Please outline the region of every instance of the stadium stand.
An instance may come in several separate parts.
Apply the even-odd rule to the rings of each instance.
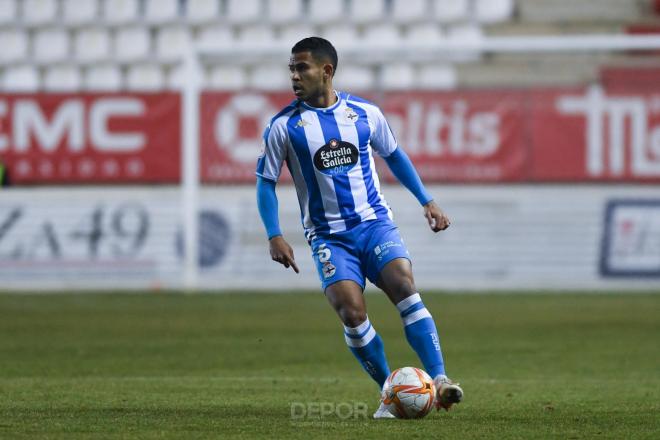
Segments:
[[[568,33],[645,33],[660,31],[660,1],[604,0],[595,3],[571,0],[0,0],[0,74],[3,91],[48,90],[104,90],[139,89],[154,90],[172,88],[181,83],[178,61],[189,40],[201,41],[205,46],[218,48],[274,41],[290,44],[305,36],[316,34],[328,38],[341,49],[365,42],[393,45],[424,41],[477,41],[485,35],[556,35]],[[635,54],[563,55],[564,59],[535,55],[485,55],[473,52],[429,60],[428,66],[396,60],[354,66],[338,75],[338,87],[407,89],[418,86],[443,89],[491,86],[562,85],[597,81],[601,68],[626,64],[639,65],[641,57]],[[288,87],[276,65],[260,66],[253,62],[230,66],[212,62],[205,66],[205,87],[223,90],[233,90],[248,87],[270,90]]]

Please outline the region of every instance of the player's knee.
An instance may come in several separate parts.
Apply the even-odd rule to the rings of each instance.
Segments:
[[[402,274],[396,278],[395,282],[391,283],[390,289],[395,291],[396,297],[401,298],[405,298],[412,295],[416,294],[416,289],[413,278],[407,274]]]
[[[366,321],[367,317],[366,311],[354,308],[350,308],[342,308],[339,313],[343,323],[349,327],[356,327]]]

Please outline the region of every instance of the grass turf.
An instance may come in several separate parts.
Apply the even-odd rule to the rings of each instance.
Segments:
[[[463,384],[467,400],[448,413],[434,413],[421,421],[373,420],[359,414],[347,418],[348,409],[368,405],[369,417],[378,404],[378,391],[345,347],[339,323],[321,293],[292,295],[234,294],[185,296],[168,294],[116,295],[0,295],[0,438],[61,439],[92,438],[150,439],[155,438],[276,438],[299,439],[324,438],[570,438],[660,439],[660,295],[612,294],[425,295],[425,302],[438,322],[448,373]],[[368,294],[370,320],[383,337],[391,366],[420,365],[406,343],[395,308],[380,294]],[[338,405],[332,414],[299,416],[310,405]]]

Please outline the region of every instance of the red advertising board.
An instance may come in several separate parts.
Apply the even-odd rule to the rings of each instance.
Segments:
[[[619,84],[607,88],[597,87],[510,91],[488,90],[453,92],[390,92],[369,96],[384,112],[400,145],[407,150],[425,182],[660,182],[660,88],[640,87]],[[180,180],[181,100],[176,93],[150,94],[14,95],[0,97],[0,159],[9,169],[13,183],[176,183]],[[254,181],[255,164],[262,146],[261,135],[270,118],[294,98],[290,92],[270,93],[244,91],[232,93],[206,92],[201,95],[200,128],[201,177],[205,183],[250,183]]]
[[[530,181],[562,181],[660,182],[660,88],[655,90],[621,87],[604,90],[596,85],[587,89],[534,91],[528,93],[532,111],[528,116],[531,125],[530,154]]]
[[[202,179],[207,182],[234,183],[243,183],[254,182],[256,161],[262,146],[262,133],[272,117],[293,100],[292,93],[226,93],[208,92],[201,95],[200,130],[200,161],[202,165],[201,172]],[[282,176],[283,180],[290,180],[289,172],[283,172]]]
[[[523,92],[480,91],[459,93],[421,92],[397,93],[386,94],[380,103],[400,146],[408,153],[425,181],[460,182],[489,182],[522,181],[527,179],[525,135],[525,102]]]
[[[171,93],[153,94],[86,94],[68,95],[62,94],[8,95],[0,96],[0,159],[9,170],[10,179],[13,184],[67,183],[156,183],[175,182],[179,179],[181,130],[179,94]]]

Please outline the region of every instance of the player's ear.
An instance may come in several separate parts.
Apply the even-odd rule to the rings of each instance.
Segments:
[[[328,63],[329,64],[325,64],[323,68],[324,70],[324,79],[328,80],[332,78],[334,75],[334,69],[333,65]]]

